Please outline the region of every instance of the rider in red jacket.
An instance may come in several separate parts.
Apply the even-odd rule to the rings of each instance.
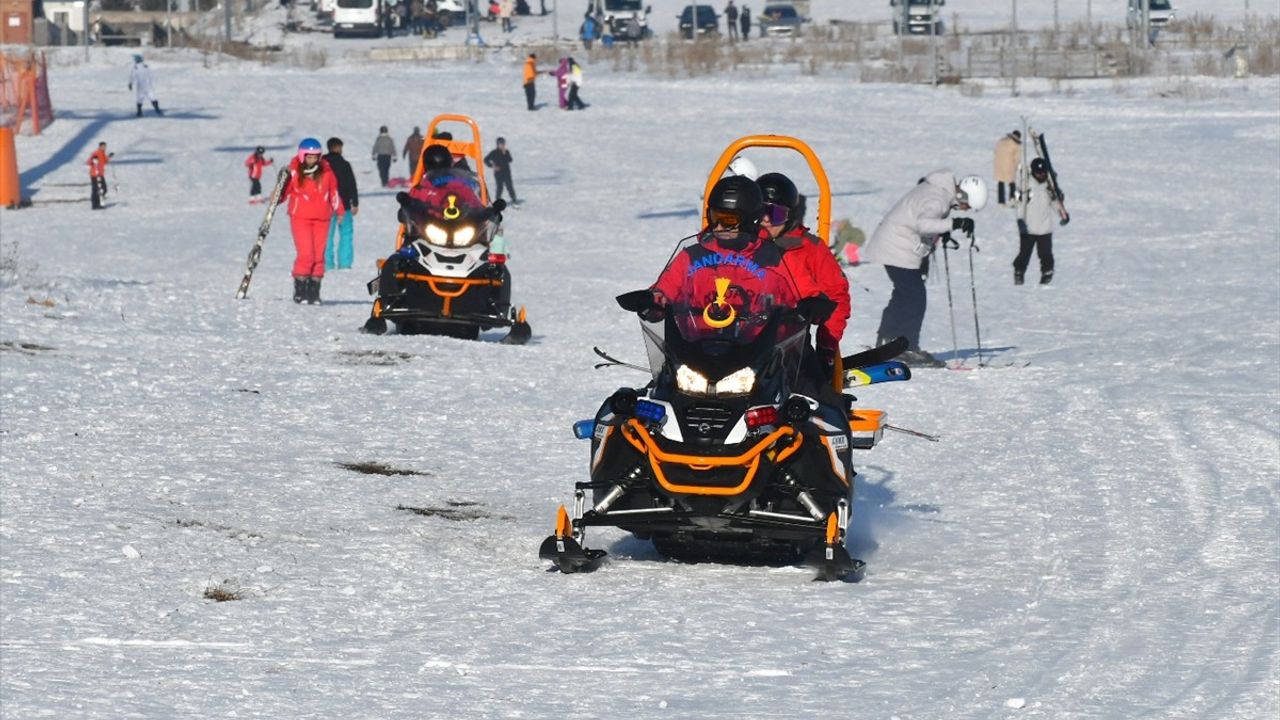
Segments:
[[[765,200],[761,234],[771,239],[783,252],[783,265],[795,276],[803,276],[816,285],[819,290],[836,304],[836,308],[818,330],[815,344],[820,358],[829,367],[840,353],[839,344],[851,314],[849,284],[846,276],[824,240],[811,233],[803,224],[800,195],[791,180],[781,173],[768,173],[757,179]]]

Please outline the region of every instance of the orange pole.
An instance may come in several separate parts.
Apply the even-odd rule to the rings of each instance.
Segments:
[[[22,202],[20,182],[17,165],[14,133],[11,128],[0,127],[0,206],[11,208],[19,206]]]

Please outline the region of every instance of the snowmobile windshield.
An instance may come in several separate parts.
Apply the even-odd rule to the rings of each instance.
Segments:
[[[707,313],[706,308],[677,303],[667,307],[663,322],[642,323],[652,374],[657,380],[666,368],[675,373],[679,390],[692,395],[736,395],[750,392],[758,375],[777,369],[785,369],[794,377],[807,336],[807,326],[787,308],[775,307],[765,312],[739,315],[727,323]]]

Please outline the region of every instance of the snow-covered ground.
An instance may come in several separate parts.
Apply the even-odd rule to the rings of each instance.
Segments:
[[[833,77],[672,79],[590,70],[581,113],[523,109],[518,50],[477,63],[385,66],[337,63],[316,72],[152,54],[165,117],[133,118],[126,54],[94,52],[94,63],[57,65],[50,82],[60,117],[42,136],[17,139],[22,172],[39,206],[0,214],[5,267],[0,293],[0,711],[5,718],[340,717],[377,718],[1276,718],[1280,701],[1280,81],[1080,82],[1052,95],[1031,84],[1018,99],[995,87],[975,98],[944,89],[850,83]],[[616,387],[642,379],[626,370],[593,371],[592,344],[634,361],[643,353],[637,326],[611,298],[652,281],[677,239],[695,230],[697,196],[720,149],[740,134],[781,132],[807,140],[832,176],[836,213],[869,230],[919,176],[940,166],[989,174],[993,144],[1023,113],[1048,133],[1074,220],[1056,234],[1057,276],[1052,286],[1013,287],[1009,271],[1016,241],[1012,216],[993,206],[977,216],[981,252],[973,257],[984,348],[995,367],[973,372],[929,371],[857,394],[901,426],[943,434],[939,444],[895,434],[861,458],[852,549],[870,569],[861,584],[811,584],[811,570],[675,564],[617,531],[591,535],[612,557],[598,573],[566,577],[535,556],[573,482],[586,477],[586,449],[568,430]],[[394,197],[377,186],[367,151],[381,123],[398,139],[439,112],[464,112],[510,143],[522,206],[506,217],[518,299],[527,305],[536,337],[529,347],[356,333],[370,308],[363,285],[393,243]],[[242,160],[257,143],[282,162],[302,136],[344,136],[364,193],[357,225],[357,270],[330,274],[320,308],[290,302],[291,244],[283,221],[270,237],[248,301],[231,299],[262,210],[247,205]],[[854,309],[845,352],[870,342],[889,288],[880,267],[852,269]],[[47,201],[86,196],[84,158],[100,138],[116,153],[109,210]],[[951,257],[961,354],[976,364],[967,255]],[[951,337],[944,283],[933,281],[923,344],[948,355]],[[373,462],[415,474],[369,475],[342,467]],[[795,170],[795,162],[760,152],[757,165]],[[213,588],[243,595],[226,603],[204,598]]]

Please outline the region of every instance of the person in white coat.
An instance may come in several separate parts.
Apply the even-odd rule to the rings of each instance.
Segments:
[[[586,109],[587,105],[581,100],[579,94],[583,81],[583,74],[581,66],[570,56],[569,61],[570,71],[568,79],[569,83],[568,100],[568,110],[577,110]]]
[[[897,202],[877,227],[862,249],[862,261],[883,264],[893,285],[891,297],[883,312],[877,335],[877,345],[886,343],[901,335],[908,340],[908,350],[899,358],[910,365],[939,367],[944,364],[919,347],[919,338],[927,304],[927,296],[924,279],[927,274],[927,260],[939,238],[957,229],[972,237],[973,221],[969,218],[948,219],[952,210],[980,210],[988,200],[986,182],[977,176],[968,176],[957,183],[952,171],[943,169],[930,173]]]
[[[154,86],[151,71],[140,54],[134,54],[133,58],[134,64],[131,70],[129,84],[129,89],[135,91],[137,112],[136,116],[141,117],[143,113],[142,109],[144,102],[149,102],[154,109],[157,115],[163,115],[154,91]]]

